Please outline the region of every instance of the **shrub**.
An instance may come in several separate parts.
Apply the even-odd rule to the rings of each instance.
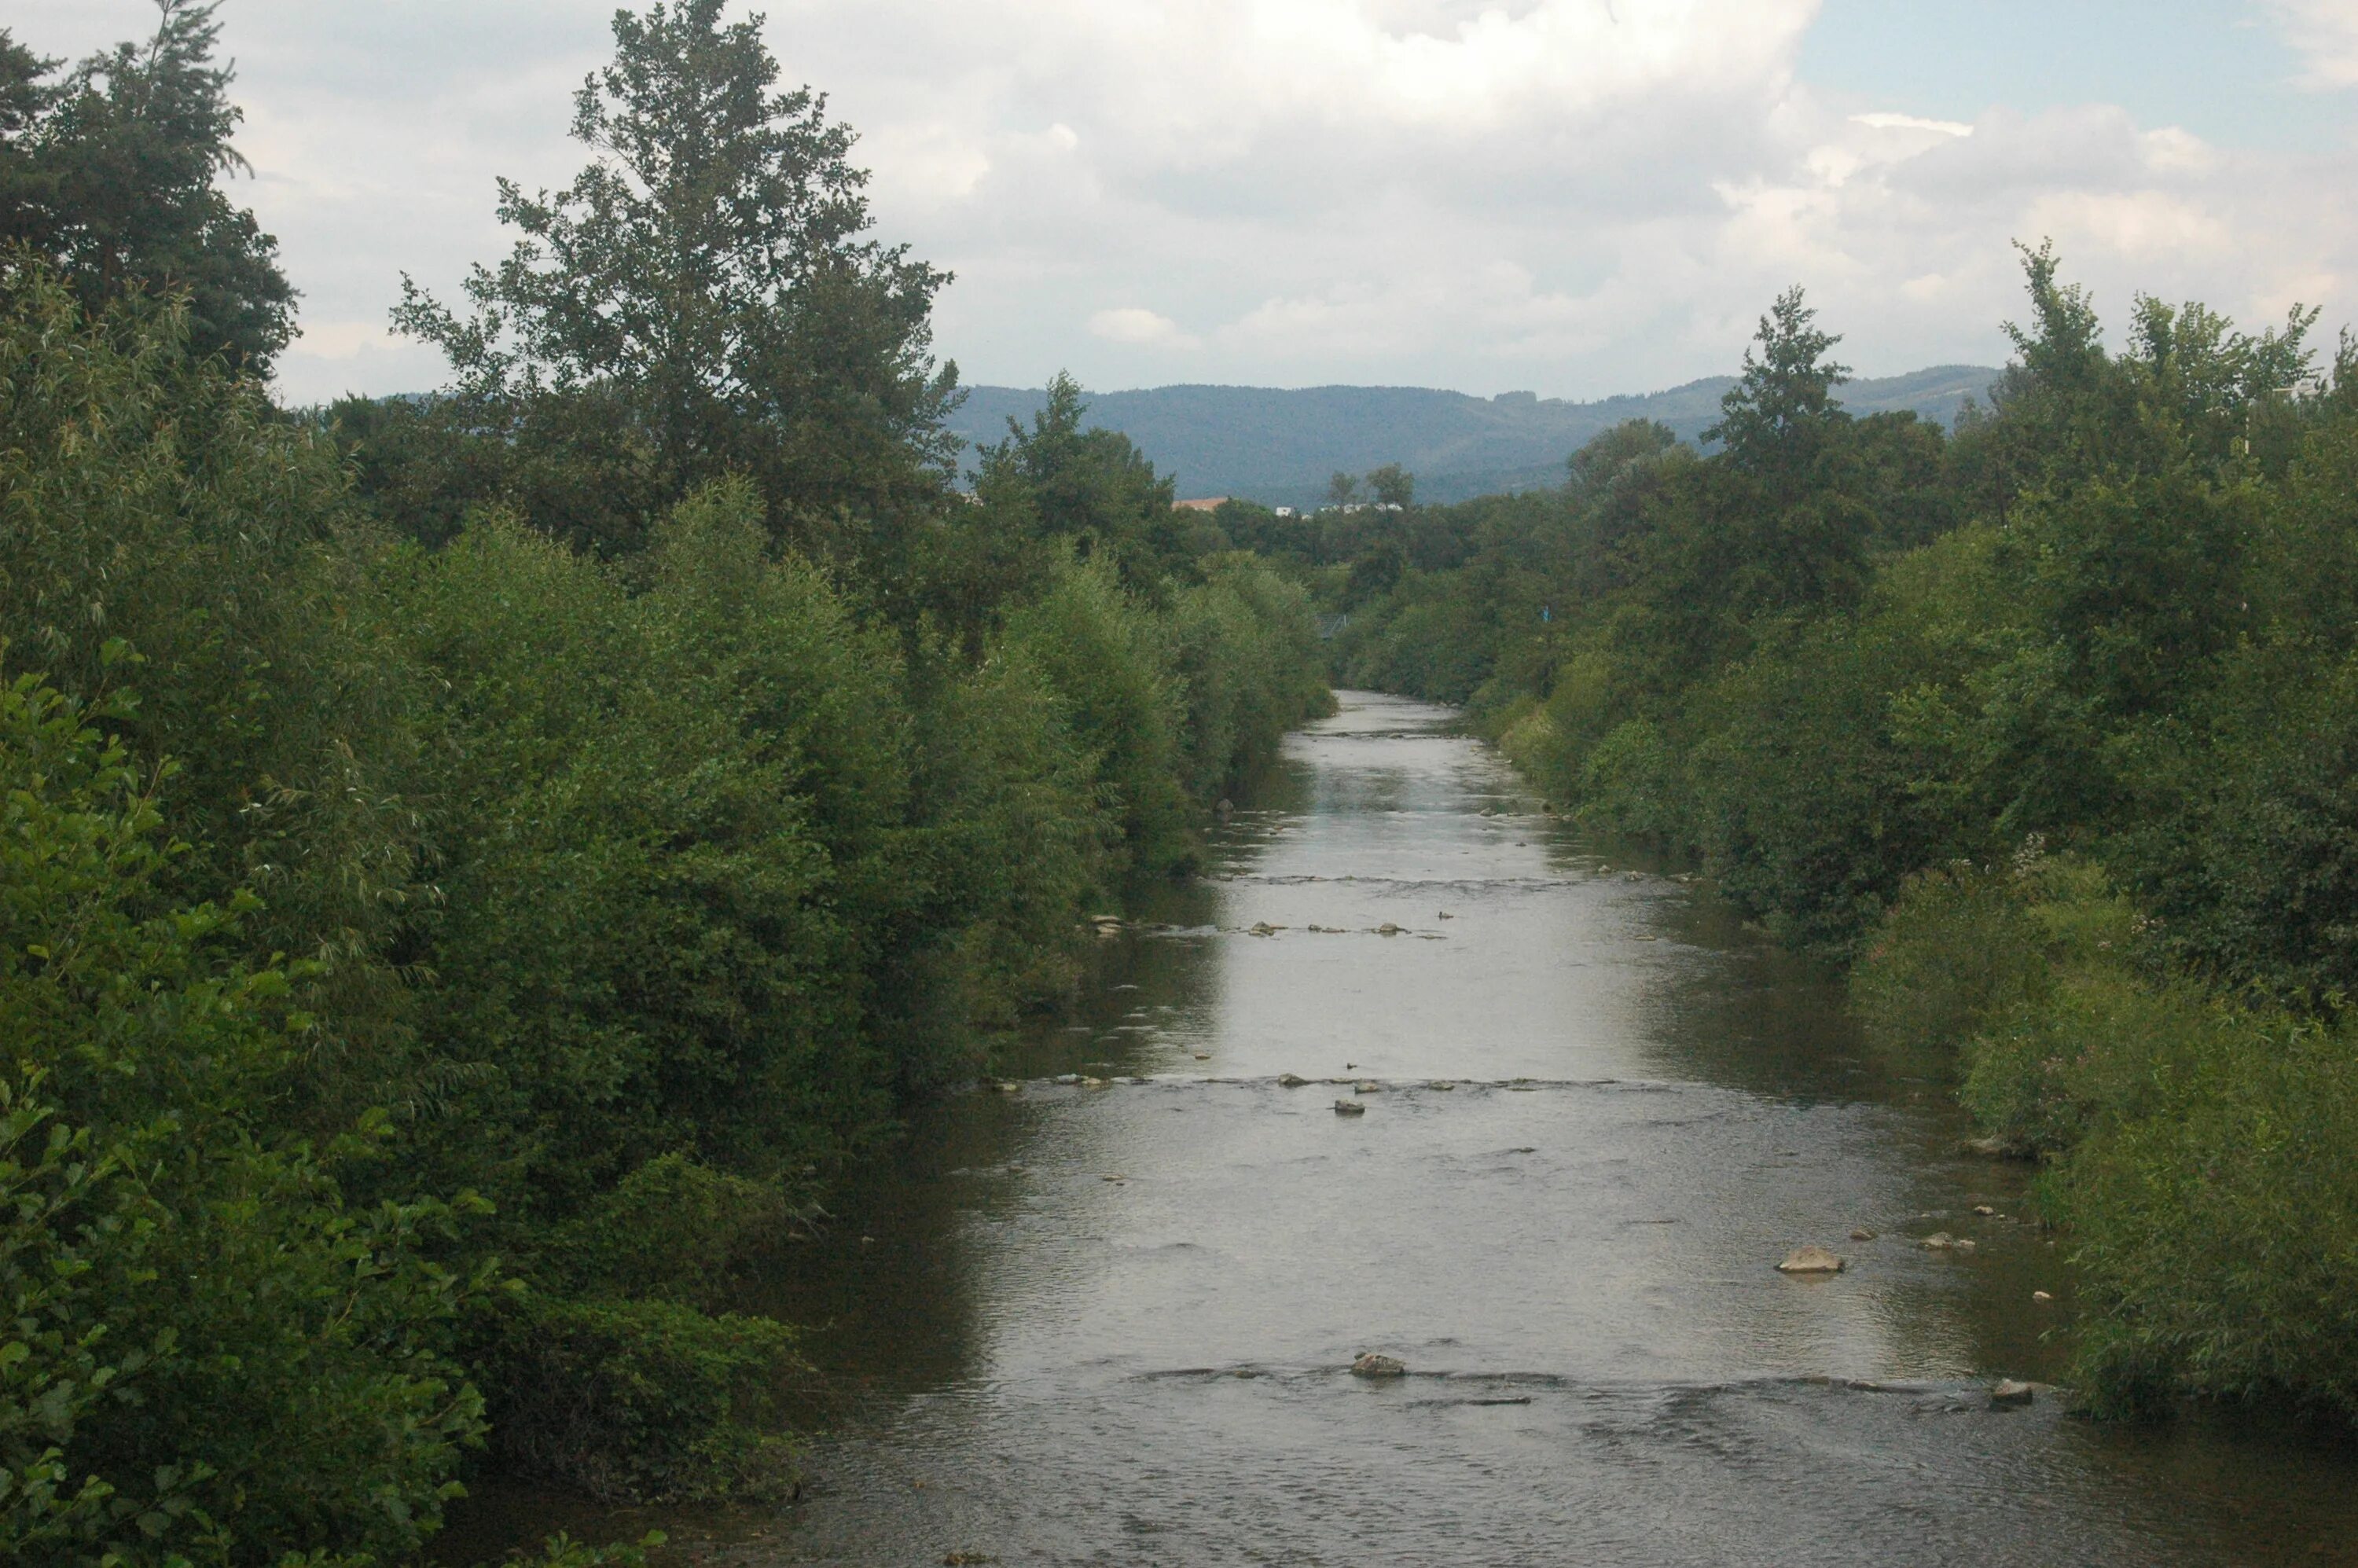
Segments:
[[[1156,873],[1175,871],[1193,857],[1195,815],[1183,788],[1184,689],[1157,622],[1126,594],[1113,568],[1101,560],[1065,568],[1046,595],[1011,616],[1006,639],[1021,659],[1042,674],[1056,696],[1062,717],[1076,747],[1092,761],[1101,798],[1121,827],[1120,858],[1126,869]]]
[[[2358,1421],[2358,1043],[2346,1024],[2329,1025],[2178,993],[2147,1000],[2136,1055],[2142,1090],[2134,1108],[2097,1124],[2050,1185],[2071,1231],[2084,1310],[2076,1349],[2079,1372],[2093,1408],[2106,1413],[2150,1413],[2183,1393],[2234,1400],[2287,1400]]]
[[[256,901],[177,908],[157,887],[169,856],[150,777],[59,696],[27,676],[0,688],[0,1034],[15,1055],[0,1080],[0,1541],[15,1563],[258,1562],[281,1551],[318,1550],[398,1559],[415,1552],[438,1525],[461,1450],[481,1438],[481,1401],[449,1354],[451,1318],[490,1279],[442,1266],[469,1201],[351,1206],[319,1158],[279,1123],[309,1021],[287,1006],[294,986],[285,968],[239,963],[237,923]],[[381,1117],[348,1134],[346,1144],[384,1137]]]
[[[1176,595],[1171,619],[1175,664],[1186,697],[1186,774],[1189,790],[1200,802],[1216,799],[1239,787],[1274,758],[1284,733],[1305,718],[1326,710],[1332,696],[1315,676],[1318,643],[1306,594],[1248,556],[1217,557],[1206,566],[1205,581]]]
[[[930,1029],[936,1051],[966,1023],[1005,1024],[1024,1006],[1066,994],[1076,977],[1080,905],[1118,852],[1119,822],[1100,797],[1095,758],[1081,752],[1053,687],[1019,644],[1004,642],[979,669],[958,672],[939,682],[919,711],[914,802],[946,943],[914,957],[939,972],[937,984],[905,988],[913,994],[934,994],[953,1015],[930,1020],[913,1015],[906,1027]],[[900,1059],[914,1065],[921,1054],[906,1049]]]
[[[472,1355],[490,1396],[493,1452],[516,1471],[578,1487],[601,1500],[633,1503],[719,1498],[775,1499],[788,1495],[796,1484],[790,1444],[775,1431],[776,1402],[797,1362],[792,1330],[769,1319],[727,1314],[714,1317],[671,1300],[578,1300],[525,1292],[507,1297],[472,1324]]]
[[[674,1301],[709,1309],[728,1292],[733,1271],[746,1257],[775,1247],[794,1220],[780,1187],[709,1169],[675,1152],[642,1164],[591,1204],[588,1212],[551,1233],[546,1253],[547,1270],[572,1292]]]

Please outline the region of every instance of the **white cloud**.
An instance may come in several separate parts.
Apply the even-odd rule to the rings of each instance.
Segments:
[[[1199,341],[1187,333],[1173,319],[1144,308],[1127,307],[1100,310],[1089,317],[1088,330],[1098,337],[1117,344],[1190,349],[1199,346]]]
[[[2308,59],[2307,82],[2315,88],[2331,89],[2358,87],[2358,4],[2351,0],[2265,0],[2288,38]]]
[[[1852,122],[1873,129],[1919,131],[1955,137],[1970,136],[1974,128],[1968,124],[1928,118],[1889,112],[1876,112],[1851,115]]]

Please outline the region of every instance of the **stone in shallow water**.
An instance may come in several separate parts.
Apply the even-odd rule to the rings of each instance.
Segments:
[[[1293,1073],[1289,1072],[1281,1075],[1276,1081],[1281,1087],[1303,1087],[1308,1084],[1309,1080]]]
[[[1366,1112],[1366,1106],[1352,1100],[1339,1099],[1335,1102],[1334,1108],[1337,1115],[1347,1116],[1363,1116]]]
[[[1396,1358],[1378,1353],[1369,1352],[1363,1354],[1355,1360],[1349,1370],[1356,1376],[1375,1379],[1392,1379],[1405,1376],[1407,1369],[1403,1362]]]
[[[1826,1249],[1814,1245],[1806,1245],[1794,1249],[1777,1266],[1779,1271],[1790,1274],[1823,1274],[1841,1272],[1847,1267],[1845,1260]]]
[[[2027,1406],[2034,1401],[2036,1390],[2035,1384],[2011,1379],[2003,1379],[1993,1387],[1990,1393],[1990,1403],[1995,1408]]]

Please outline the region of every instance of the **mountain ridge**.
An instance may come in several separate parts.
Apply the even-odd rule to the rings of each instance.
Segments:
[[[1417,475],[1419,499],[1444,502],[1560,482],[1565,459],[1594,435],[1628,418],[1657,418],[1691,442],[1718,417],[1720,398],[1736,376],[1704,377],[1662,391],[1578,402],[1510,391],[1489,398],[1431,388],[1336,385],[1288,389],[1191,384],[1087,395],[1087,426],[1121,430],[1163,471],[1176,475],[1182,496],[1229,495],[1273,505],[1308,505],[1322,500],[1332,472],[1359,473],[1395,461]],[[1858,416],[1907,409],[1947,426],[1968,397],[1981,398],[2000,373],[1992,367],[1952,364],[1847,383],[1837,396]],[[1007,418],[1027,421],[1044,401],[1044,390],[977,384],[946,424],[972,447],[991,444],[1005,435]]]

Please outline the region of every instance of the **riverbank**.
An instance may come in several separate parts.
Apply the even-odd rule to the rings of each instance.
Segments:
[[[1995,1412],[1986,1388],[2001,1375],[2052,1381],[2072,1278],[2038,1228],[2019,1224],[2028,1169],[1958,1152],[1968,1124],[1921,1065],[1866,1047],[1823,973],[1761,945],[1682,883],[1597,851],[1439,708],[1349,692],[1342,714],[1289,741],[1271,793],[1235,813],[1195,881],[1172,889],[1097,946],[1076,1014],[1033,1029],[1000,1068],[1020,1089],[955,1096],[924,1110],[902,1155],[850,1174],[827,1232],[759,1300],[808,1333],[831,1411],[804,1458],[810,1487],[794,1508],[730,1517],[637,1514],[591,1520],[611,1535],[664,1524],[680,1557],[751,1564],[937,1561],[965,1552],[1011,1563],[1291,1554],[1304,1560],[1422,1563],[1597,1557],[1639,1563],[1743,1561],[1767,1538],[1836,1563],[1932,1556],[2211,1564],[2298,1554],[2357,1528],[2358,1470],[2322,1452],[2070,1422],[2053,1398]],[[1802,1240],[1833,1245],[1849,1266],[1830,1281],[1788,1280],[1773,1265]],[[1363,1350],[1400,1357],[1409,1375],[1373,1384],[1347,1371]],[[518,1507],[507,1519],[524,1536],[550,1521]],[[1974,1248],[1925,1249],[1941,1230]]]

